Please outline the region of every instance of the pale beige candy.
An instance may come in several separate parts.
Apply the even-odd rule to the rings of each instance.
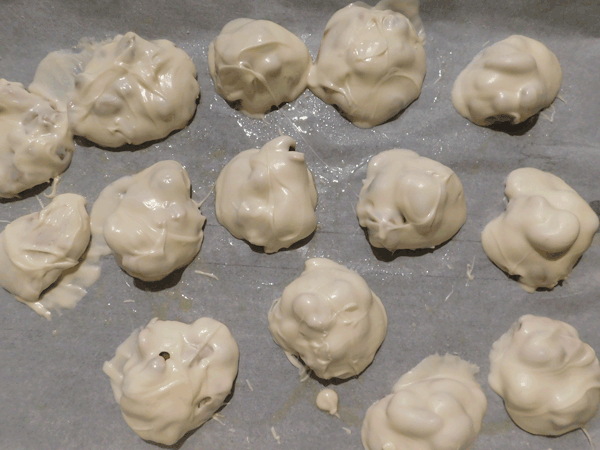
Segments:
[[[316,406],[321,410],[327,412],[331,415],[336,415],[338,410],[338,403],[339,399],[338,395],[334,390],[330,389],[322,389],[318,394],[316,398]]]
[[[526,291],[531,292],[538,288],[553,288],[559,281],[567,278],[575,264],[591,244],[593,236],[599,227],[598,217],[587,203],[569,186],[561,179],[555,175],[532,168],[523,168],[512,171],[506,182],[505,194],[509,201],[505,212],[489,223],[482,232],[483,249],[492,262],[508,274],[518,276],[520,284]]]
[[[114,252],[117,263],[130,275],[144,281],[158,281],[174,271],[189,264],[200,250],[203,238],[203,227],[206,220],[199,210],[200,205],[190,198],[190,181],[185,169],[177,161],[161,161],[135,175],[122,178],[107,186],[101,193],[92,210],[92,229],[96,246],[101,246],[104,239],[110,250],[103,253]]]
[[[186,53],[167,40],[146,41],[134,33],[115,36],[113,41],[95,50],[94,55],[85,67],[84,72],[76,75],[74,85],[75,89],[68,107],[68,115],[73,133],[105,147],[117,147],[127,144],[138,144],[166,137],[170,132],[183,128],[195,113],[199,90],[194,63]]]
[[[96,43],[86,39],[82,39],[75,49],[54,51],[50,53],[38,64],[33,81],[28,88],[30,92],[38,95],[46,99],[58,110],[62,112],[66,112],[68,103],[73,95],[75,88],[75,79],[78,74],[82,73],[98,48],[106,43]]]
[[[402,249],[432,248],[446,241],[456,234],[466,221],[466,205],[462,184],[454,172],[449,168],[436,161],[420,156],[412,150],[393,149],[379,153],[370,160],[356,210],[360,225],[367,228],[370,242],[374,247],[385,248],[392,252]]]
[[[215,188],[216,198],[215,202],[217,220],[238,239],[245,239],[252,244],[264,247],[265,253],[272,253],[290,246],[308,236],[316,229],[317,223],[315,211],[317,200],[317,192],[312,175],[306,165],[304,154],[294,151],[296,143],[290,136],[281,136],[270,141],[261,148],[243,151],[233,158],[222,170],[217,180]]]
[[[121,409],[123,417],[129,426],[143,439],[166,445],[175,444],[185,433],[196,428],[211,418],[231,391],[238,369],[239,352],[238,345],[225,325],[210,318],[200,318],[190,325],[173,321],[161,321],[155,318],[143,329],[137,329],[118,347],[114,359],[104,363],[103,370],[110,378],[115,399]]]
[[[21,192],[57,177],[69,167],[75,147],[68,123],[66,114],[58,111],[44,98],[28,92],[22,84],[0,79],[0,197],[5,198],[15,197]]]
[[[387,316],[383,305],[380,300],[371,290],[363,278],[356,272],[325,258],[313,258],[305,261],[305,269],[301,276],[288,285],[283,292],[282,296],[273,303],[268,316],[270,331],[276,343],[291,357],[298,357],[319,377],[324,379],[339,378],[348,378],[359,374],[371,363],[377,350],[385,338],[387,327]]]
[[[372,8],[379,10],[390,10],[401,14],[409,19],[422,44],[425,41],[426,35],[422,21],[419,14],[420,4],[420,0],[381,0]],[[368,5],[363,2],[359,1],[353,4],[367,7]]]
[[[208,54],[209,70],[217,92],[221,96],[234,107],[250,117],[261,118],[273,108],[296,99],[307,88],[307,76],[313,62],[306,46],[298,37],[279,25],[271,21],[240,18],[227,23],[221,32],[209,45]]]
[[[317,59],[309,75],[308,82],[310,90],[326,103],[337,106],[354,125],[363,128],[373,127],[390,119],[404,109],[419,96],[426,69],[426,59],[422,41],[422,23],[418,17],[418,2],[410,2],[410,9],[404,8],[402,2],[385,0],[372,7],[360,2],[351,4],[336,12],[327,23]],[[400,12],[404,12],[417,19],[415,23],[421,30],[416,30],[412,22]]]
[[[587,344],[581,341],[577,332],[571,325],[557,320],[525,314],[494,344],[490,354],[490,373],[488,377],[489,384],[496,393],[503,398],[506,409],[513,421],[522,429],[533,434],[557,436],[582,427],[596,414],[600,400],[600,365],[593,349]]]
[[[459,75],[455,82],[452,92],[452,100],[457,112],[479,126],[488,126],[498,122],[521,123],[550,105],[558,94],[562,80],[562,71],[557,58],[544,44],[524,36],[514,35],[483,50],[473,60]]]
[[[22,216],[6,226],[0,235],[0,285],[16,296],[18,300],[31,303],[37,302],[43,291],[57,281],[64,271],[77,265],[88,245],[91,237],[89,217],[85,209],[86,201],[84,197],[74,194],[63,194],[55,197],[51,203],[39,212]],[[41,313],[35,306],[31,305],[36,312]]]
[[[409,372],[402,376],[393,388],[393,393],[372,405],[366,412],[361,434],[363,445],[366,450],[448,450],[466,450],[471,448],[480,430],[487,407],[486,397],[473,376],[480,370],[476,366],[461,359],[457,356],[447,354],[443,356],[435,355],[429,356]]]

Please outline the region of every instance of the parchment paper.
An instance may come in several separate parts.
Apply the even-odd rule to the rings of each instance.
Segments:
[[[207,69],[207,46],[227,22],[238,17],[273,20],[301,37],[315,58],[326,22],[346,1],[232,0],[222,1],[62,0],[3,0],[0,5],[0,77],[29,85],[37,65],[48,52],[74,46],[83,36],[100,40],[131,30],[148,39],[168,38],[189,53],[196,64],[202,95],[194,121],[185,129],[158,143],[109,151],[79,141],[72,165],[59,183],[59,193],[73,192],[86,196],[89,209],[106,184],[165,159],[174,159],[187,166],[197,201],[208,194],[221,169],[238,151],[259,147],[282,132],[298,140],[297,151],[304,152],[319,189],[318,230],[305,246],[267,256],[231,236],[215,219],[213,194],[201,209],[208,218],[202,250],[193,263],[159,290],[151,290],[121,271],[111,256],[102,260],[102,276],[76,308],[47,321],[0,289],[0,449],[152,449],[124,423],[101,365],[136,327],[145,326],[152,317],[190,322],[203,315],[225,322],[240,345],[241,360],[233,397],[217,419],[208,422],[186,439],[181,448],[214,450],[235,449],[362,449],[359,430],[367,407],[390,392],[394,382],[429,354],[453,352],[481,367],[478,377],[490,404],[475,450],[582,449],[590,447],[581,430],[556,439],[529,435],[512,424],[500,399],[487,385],[490,346],[523,314],[532,313],[566,321],[578,329],[583,340],[600,352],[599,318],[600,250],[598,235],[567,281],[552,291],[527,294],[488,260],[481,247],[480,233],[487,222],[503,211],[504,180],[511,170],[529,165],[559,175],[587,201],[599,200],[600,133],[599,128],[600,3],[595,0],[565,2],[538,0],[424,0],[421,13],[427,34],[427,73],[420,98],[395,120],[370,130],[357,129],[308,91],[297,100],[259,122],[232,110],[215,92]],[[319,411],[313,403],[322,383],[312,378],[303,383],[267,330],[267,310],[288,284],[302,272],[304,259],[317,256],[328,257],[360,272],[387,307],[389,332],[372,365],[360,377],[333,385],[340,397],[340,419]],[[391,148],[409,148],[453,168],[464,184],[468,208],[467,222],[453,240],[432,252],[394,255],[371,249],[353,211],[370,156]],[[449,98],[455,77],[484,46],[520,33],[544,42],[560,59],[564,75],[560,100],[522,132],[510,134],[473,125],[455,111]],[[0,220],[8,221],[40,209],[38,198],[32,197],[0,203]],[[591,420],[587,429],[594,440],[600,443],[600,420]],[[216,274],[218,281],[195,273],[195,269]],[[466,277],[467,264],[474,264],[472,282]],[[272,437],[271,426],[281,438],[281,445]]]

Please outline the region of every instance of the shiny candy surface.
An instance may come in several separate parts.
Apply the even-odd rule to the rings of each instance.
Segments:
[[[592,239],[599,226],[598,217],[584,199],[561,179],[553,174],[533,168],[520,168],[510,173],[506,182],[505,194],[509,201],[505,212],[487,224],[482,233],[483,249],[492,262],[509,274],[518,276],[520,284],[526,291],[531,292],[538,288],[553,288],[561,280],[567,278],[575,264],[592,243]]]
[[[356,210],[360,225],[367,228],[370,242],[374,247],[385,248],[392,252],[402,249],[432,248],[446,241],[456,234],[466,221],[466,205],[462,184],[454,172],[449,168],[436,161],[423,157],[410,150],[395,149],[382,152],[372,158],[368,166],[367,177],[363,182]]]
[[[75,76],[72,100],[68,106],[69,121],[74,134],[82,136],[97,144],[107,147],[117,147],[127,144],[138,144],[166,137],[170,132],[183,128],[195,113],[199,90],[194,63],[186,53],[167,40],[148,41],[132,32],[114,37],[113,41],[96,49],[83,72]]]
[[[155,318],[143,329],[134,331],[117,349],[114,359],[104,363],[103,370],[110,378],[115,399],[121,408],[124,420],[143,439],[166,445],[173,445],[187,432],[199,426],[212,417],[230,392],[238,370],[239,348],[226,325],[210,318],[200,318],[190,325],[173,321],[162,321]]]
[[[0,235],[0,285],[24,302],[37,302],[42,292],[56,281],[64,271],[77,265],[90,240],[90,220],[85,208],[87,200],[78,194],[63,194],[55,197],[51,203],[39,212],[23,216],[9,224]]]
[[[305,261],[305,269],[301,276],[286,287],[281,297],[274,302],[268,315],[270,331],[276,343],[288,354],[300,358],[319,378],[348,378],[359,374],[371,363],[377,350],[385,338],[387,327],[387,317],[383,304],[359,274],[326,258],[313,258]]]
[[[252,244],[263,247],[266,253],[273,253],[290,246],[308,236],[314,231],[317,225],[315,210],[317,202],[317,192],[312,175],[307,167],[304,154],[295,151],[296,142],[290,136],[281,136],[270,141],[261,148],[243,151],[236,156],[222,169],[215,186],[217,220],[237,238],[246,240]]]
[[[578,332],[569,324],[549,318],[527,315],[521,317],[493,346],[490,356],[490,373],[488,377],[489,384],[496,393],[502,397],[508,414],[519,427],[533,434],[557,436],[584,426],[596,413],[600,400],[600,365],[593,349],[587,344],[580,340]]]
[[[69,165],[75,148],[72,135],[69,128],[66,114],[57,110],[44,98],[28,92],[22,84],[0,79],[0,198],[14,197],[23,191],[55,178],[65,171]]]
[[[562,80],[562,70],[557,58],[544,44],[524,36],[514,35],[487,48],[477,55],[473,60],[460,74],[456,80],[452,92],[452,100],[457,112],[478,125],[487,126],[499,122],[521,123],[550,105],[558,94]]]
[[[175,270],[185,266],[194,258],[200,249],[203,238],[203,227],[206,220],[199,210],[200,205],[190,198],[190,181],[185,169],[177,161],[161,161],[135,175],[122,178],[107,186],[94,204],[91,215],[94,246],[102,247],[105,240],[104,253],[114,252],[117,263],[130,275],[144,281],[156,281],[165,277]]]
[[[410,20],[402,14],[391,9],[394,2],[383,2],[373,7],[360,2],[351,4],[336,12],[327,23],[316,62],[309,74],[309,89],[326,103],[337,106],[346,117],[355,125],[362,128],[370,128],[389,120],[413,102],[420,94],[426,68],[426,59],[422,41]]]
[[[306,89],[308,72],[312,64],[312,59],[305,44],[296,36],[281,26],[271,21],[240,18],[227,23],[219,35],[211,42],[208,52],[209,68],[217,93],[233,106],[248,116],[260,118],[272,108],[294,100]]]
[[[454,355],[447,354],[443,356],[433,355],[425,359],[413,369],[401,377],[393,388],[393,393],[377,402],[368,409],[363,423],[362,434],[363,447],[367,450],[466,450],[471,448],[481,428],[482,420],[487,408],[487,399],[473,376],[478,372],[478,368]]]

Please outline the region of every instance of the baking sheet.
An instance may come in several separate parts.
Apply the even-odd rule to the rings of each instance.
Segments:
[[[76,308],[47,321],[0,289],[0,449],[151,449],[124,423],[101,365],[130,333],[154,317],[190,322],[203,315],[225,322],[240,345],[241,359],[233,396],[219,418],[205,423],[182,444],[183,449],[361,449],[360,428],[367,407],[390,392],[395,380],[431,353],[453,352],[481,366],[478,378],[488,398],[488,411],[474,449],[562,449],[589,448],[581,430],[555,439],[529,435],[516,427],[487,383],[490,345],[521,315],[531,313],[563,320],[577,327],[583,340],[600,352],[600,335],[597,331],[600,254],[598,234],[568,280],[552,291],[527,294],[488,260],[478,239],[485,224],[503,210],[503,183],[510,170],[528,165],[557,174],[589,201],[599,200],[600,133],[599,126],[600,5],[597,1],[557,2],[530,0],[487,1],[470,0],[422,1],[422,17],[427,31],[427,72],[421,97],[394,121],[367,131],[354,127],[308,91],[297,100],[257,122],[231,110],[215,92],[207,68],[207,46],[227,21],[240,17],[274,20],[302,38],[315,58],[326,21],[345,1],[178,1],[105,0],[92,2],[4,0],[0,5],[0,77],[29,85],[39,62],[50,51],[72,47],[83,37],[102,39],[132,30],[147,39],[168,38],[186,51],[196,63],[202,95],[195,118],[187,128],[158,143],[109,151],[79,141],[71,166],[60,182],[59,193],[76,192],[88,198],[88,211],[103,187],[124,175],[133,174],[163,159],[175,159],[187,167],[197,201],[208,194],[224,164],[240,151],[262,145],[282,132],[295,138],[317,180],[319,229],[305,246],[271,255],[257,252],[228,233],[215,219],[213,194],[201,209],[208,219],[201,253],[187,269],[157,290],[135,281],[119,269],[112,257],[102,259],[102,276]],[[303,269],[304,259],[317,256],[330,258],[360,272],[385,304],[389,320],[388,334],[372,365],[360,377],[334,385],[340,397],[339,419],[318,410],[313,403],[322,383],[312,378],[301,384],[296,370],[272,340],[267,327],[267,312],[272,302]],[[371,249],[353,211],[370,156],[391,148],[409,148],[453,168],[464,184],[468,208],[467,223],[451,241],[432,252],[393,255]],[[564,75],[560,99],[530,127],[512,134],[475,126],[454,111],[449,95],[457,74],[486,45],[518,33],[543,41],[559,57]],[[0,220],[9,221],[40,208],[37,197],[0,203]],[[592,439],[600,442],[600,419],[596,418],[587,427]],[[216,274],[218,281],[195,273],[195,269]],[[467,264],[474,264],[473,281],[466,277]],[[271,432],[272,426],[282,441],[278,445]]]

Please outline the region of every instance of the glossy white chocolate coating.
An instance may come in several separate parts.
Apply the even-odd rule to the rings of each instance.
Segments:
[[[473,375],[478,372],[478,368],[454,355],[447,354],[443,356],[433,355],[425,359],[409,372],[402,376],[393,388],[393,393],[372,405],[367,411],[362,428],[362,441],[365,450],[466,450],[471,448],[481,428],[482,420],[487,408],[487,399]]]
[[[506,183],[505,194],[509,201],[505,212],[490,222],[482,232],[482,242],[485,253],[500,268],[511,275],[518,276],[521,286],[527,291],[532,292],[537,288],[553,288],[559,281],[567,278],[575,264],[591,244],[593,236],[599,226],[598,217],[587,203],[569,186],[561,179],[555,175],[532,168],[520,168],[510,173]]]
[[[577,331],[569,324],[551,318],[524,315],[493,346],[490,356],[491,365],[488,380],[493,390],[502,397],[508,414],[519,427],[532,434],[557,436],[584,426],[596,413],[600,400],[600,365],[593,349],[587,344],[581,341]]]
[[[327,23],[317,59],[309,74],[308,82],[310,90],[326,103],[337,106],[354,125],[363,128],[373,127],[390,119],[404,109],[419,96],[426,69],[426,60],[422,42],[410,20],[397,10],[404,12],[404,8],[396,6],[397,1],[382,1],[373,8],[361,2],[351,4],[336,12]],[[414,7],[411,11],[422,30],[422,24],[418,18],[418,2],[409,2]]]
[[[114,37],[113,41],[96,49],[93,56],[86,66],[84,72],[75,75],[74,92],[68,110],[69,121],[74,134],[82,136],[97,144],[107,147],[117,147],[127,144],[138,144],[166,137],[170,132],[183,128],[195,113],[199,90],[194,63],[185,52],[166,40],[147,41],[132,32]]]
[[[295,100],[307,87],[307,79],[312,60],[307,48],[299,38],[281,26],[271,21],[240,18],[227,23],[220,33],[209,45],[208,54],[209,68],[217,93],[233,106],[249,116],[259,118],[281,104]]]
[[[562,80],[562,71],[557,58],[545,45],[533,39],[518,35],[514,35],[483,50],[473,60],[459,75],[453,87],[452,100],[457,112],[478,125],[487,126],[499,122],[521,123],[550,105],[558,94]]]
[[[136,330],[118,347],[114,359],[104,363],[103,370],[110,378],[115,399],[121,409],[123,417],[129,426],[143,439],[166,445],[175,444],[185,433],[196,428],[209,419],[222,404],[231,391],[238,369],[239,351],[238,346],[227,327],[218,321],[208,318],[200,318],[190,325],[173,321],[160,321],[154,317],[146,328]]]
[[[337,378],[348,378],[359,374],[371,363],[377,350],[385,338],[387,327],[387,318],[384,306],[359,274],[326,258],[313,258],[305,261],[305,269],[301,276],[288,285],[283,292],[282,296],[273,303],[268,315],[270,331],[275,341],[287,354],[299,358],[319,377],[324,379]]]
[[[74,149],[73,137],[70,131],[66,114],[58,111],[44,98],[28,92],[22,84],[0,79],[0,198],[16,197],[19,193],[56,177],[66,170],[70,163]]]
[[[367,228],[371,245],[393,251],[404,249],[432,248],[446,241],[456,234],[466,221],[466,206],[462,184],[454,172],[449,168],[436,161],[420,156],[412,150],[393,149],[379,153],[370,160],[356,210],[360,225]]]
[[[184,168],[177,161],[161,161],[135,175],[122,178],[107,186],[101,193],[92,210],[91,217],[95,245],[101,246],[103,239],[114,253],[117,263],[130,275],[144,281],[157,281],[191,262],[200,249],[203,238],[203,226],[206,220],[199,210],[199,205],[190,198],[190,180]]]
[[[87,39],[82,39],[79,43],[76,49],[55,51],[50,53],[38,64],[33,81],[28,88],[30,92],[41,96],[48,100],[56,109],[62,112],[66,112],[68,103],[71,99],[75,90],[75,79],[77,75],[83,72],[97,49],[107,42],[100,43],[92,42]]]
[[[25,215],[8,224],[0,235],[0,285],[24,302],[37,302],[43,291],[57,281],[64,271],[77,265],[89,243],[91,234],[89,217],[85,209],[86,201],[82,196],[74,194],[63,194],[55,197],[51,203],[39,212]]]
[[[270,141],[261,148],[243,151],[233,158],[222,170],[217,180],[215,188],[216,198],[215,202],[217,220],[237,238],[246,240],[252,244],[264,247],[265,253],[272,253],[290,246],[308,236],[316,229],[317,221],[315,210],[317,199],[317,192],[312,175],[307,167],[304,154],[294,151],[296,143],[290,136],[281,136]]]
[[[339,399],[338,395],[334,390],[326,388],[320,391],[316,399],[316,406],[321,410],[327,412],[331,415],[336,415],[338,410],[338,403]]]

